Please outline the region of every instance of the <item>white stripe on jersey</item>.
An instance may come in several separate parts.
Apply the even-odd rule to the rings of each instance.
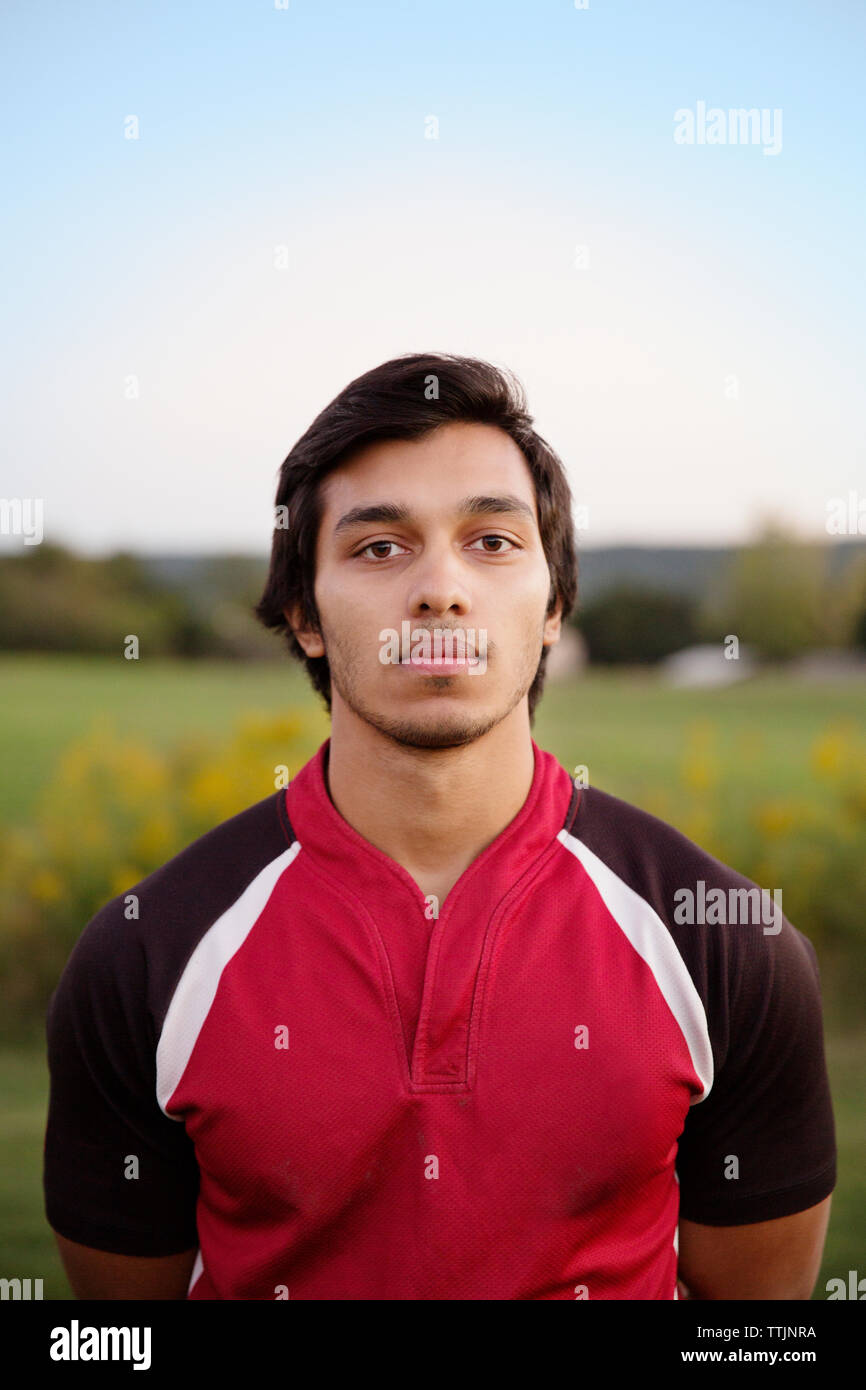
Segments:
[[[704,1100],[712,1087],[714,1073],[712,1049],[704,1007],[687,968],[667,927],[651,905],[615,873],[582,842],[563,829],[556,837],[581,863],[598,890],[607,909],[639,955],[648,965],[683,1035],[695,1070],[703,1087],[702,1094],[692,1097],[691,1105]]]
[[[188,1297],[198,1279],[203,1272],[203,1261],[200,1247],[197,1252],[188,1287],[187,1296]]]
[[[156,1052],[156,1092],[160,1109],[172,1119],[179,1120],[178,1116],[168,1115],[166,1105],[183,1076],[199,1034],[215,997],[222,971],[240,947],[263,911],[278,880],[300,852],[300,842],[296,840],[287,850],[268,863],[247,886],[241,894],[204,933],[189,960],[176,987],[167,1011]]]

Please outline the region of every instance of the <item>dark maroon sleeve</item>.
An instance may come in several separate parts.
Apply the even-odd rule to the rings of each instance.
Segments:
[[[170,1255],[197,1246],[196,1215],[199,1175],[194,1145],[181,1121],[164,1115],[156,1096],[156,1050],[167,1010],[182,971],[201,937],[263,867],[293,839],[282,792],[267,797],[206,833],[129,891],[138,901],[138,918],[127,920],[126,894],[107,903],[86,926],[73,950],[48,1006],[47,1051],[50,1079],[50,1096],[45,1137],[43,1179],[46,1216],[53,1229],[71,1240],[108,1252],[147,1256]]]
[[[764,921],[734,924],[686,923],[677,919],[678,894],[703,882],[708,890],[754,889],[757,885],[712,856],[664,821],[597,789],[587,787],[573,808],[574,833],[651,905],[674,940],[704,1007],[713,1056],[714,1080],[708,1096],[691,1106],[679,1141],[677,1163],[682,1218],[709,1225],[749,1224],[786,1216],[816,1205],[832,1192],[836,1179],[836,1141],[831,1096],[825,1059],[818,961],[811,941],[782,915],[779,932],[765,930]]]
[[[716,930],[739,934],[735,949],[725,952],[729,1009],[728,1044],[709,1096],[690,1110],[679,1146],[680,1216],[707,1225],[749,1224],[787,1216],[815,1205],[831,1193],[837,1180],[834,1119],[824,1052],[819,972],[815,951],[808,939],[784,918],[778,935],[763,935],[761,927],[730,926]]]
[[[193,1146],[182,1123],[168,1118],[159,1108],[156,1093],[154,1025],[148,1015],[145,957],[135,922],[125,920],[122,900],[113,900],[96,915],[79,938],[48,1007],[47,1032],[50,1095],[45,1141],[43,1178],[46,1216],[53,1229],[71,1240],[101,1250],[130,1255],[170,1255],[197,1246],[196,1207],[199,1174]]]

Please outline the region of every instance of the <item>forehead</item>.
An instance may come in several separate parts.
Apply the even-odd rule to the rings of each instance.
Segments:
[[[417,513],[448,514],[465,496],[511,494],[527,502],[537,520],[535,488],[526,458],[511,436],[497,427],[480,423],[448,422],[413,440],[382,440],[363,446],[324,479],[321,486],[323,536],[349,508],[368,503],[401,502]]]

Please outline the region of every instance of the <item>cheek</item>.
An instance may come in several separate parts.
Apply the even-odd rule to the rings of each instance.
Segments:
[[[359,603],[357,591],[348,597],[344,590],[331,592],[326,580],[315,590],[323,632],[331,645],[356,666],[376,667],[380,665],[379,652],[385,641],[379,634],[388,631],[377,607]]]
[[[521,584],[510,590],[506,601],[502,604],[497,604],[497,612],[502,631],[527,632],[535,632],[536,628],[542,626],[546,615],[550,584],[549,574],[545,565],[544,570],[539,570],[527,575]]]

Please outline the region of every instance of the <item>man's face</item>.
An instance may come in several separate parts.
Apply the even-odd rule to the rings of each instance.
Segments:
[[[505,432],[491,425],[447,423],[414,441],[389,440],[368,445],[322,482],[323,515],[317,540],[315,591],[321,632],[294,630],[308,656],[326,655],[330,669],[334,723],[347,710],[401,744],[426,748],[459,746],[475,740],[511,713],[525,698],[535,676],[542,649],[560,636],[560,614],[545,618],[551,580],[539,532],[532,476],[521,450]],[[461,638],[467,654],[479,658],[474,674],[467,665],[437,675],[409,658],[425,655],[419,628],[447,643],[447,629],[459,654]],[[379,653],[396,655],[386,636],[389,630],[400,640],[397,658],[383,662]],[[469,511],[471,500],[500,499],[487,510]],[[401,516],[383,514],[381,509],[397,507]]]

